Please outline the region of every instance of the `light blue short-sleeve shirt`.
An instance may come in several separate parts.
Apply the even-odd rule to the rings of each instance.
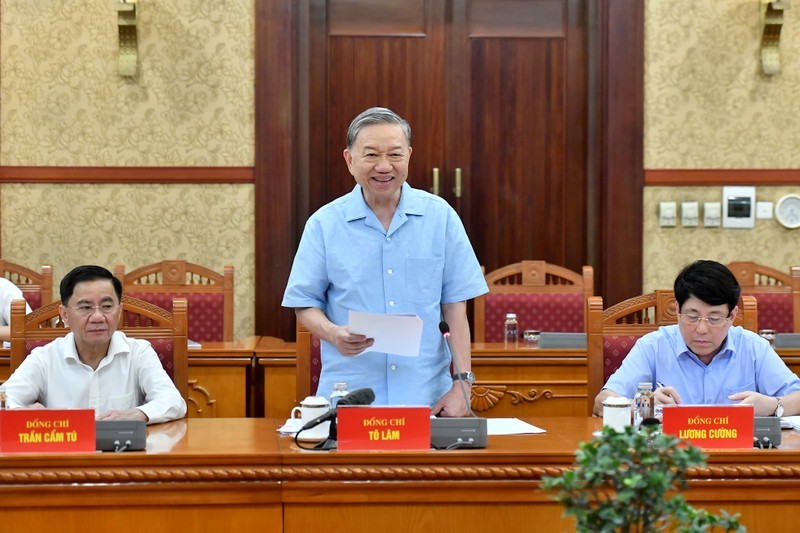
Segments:
[[[639,382],[650,382],[655,389],[658,382],[676,389],[684,404],[725,404],[737,403],[727,397],[738,392],[753,391],[769,396],[781,396],[800,390],[800,379],[787,366],[766,340],[754,333],[739,326],[731,327],[720,351],[707,366],[688,349],[677,325],[669,325],[648,334],[638,340],[620,367],[609,379],[604,387],[629,398],[634,397]]]
[[[446,353],[438,327],[441,317],[441,305],[467,300],[488,292],[483,274],[460,219],[453,209],[439,197],[403,184],[399,203],[387,232],[363,199],[361,187],[357,185],[352,192],[324,206],[311,216],[307,222],[294,261],[282,305],[291,308],[318,307],[336,325],[347,325],[349,311],[395,314],[417,314],[424,323],[419,357],[406,357],[383,353],[368,352],[359,356],[342,356],[333,344],[322,342],[322,366],[318,394],[329,396],[334,382],[346,381],[350,390],[370,386],[376,393],[375,405],[432,405],[452,387],[449,357]]]

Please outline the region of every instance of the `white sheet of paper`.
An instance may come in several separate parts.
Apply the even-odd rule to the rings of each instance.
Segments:
[[[371,352],[388,353],[401,356],[418,357],[420,348],[422,329],[422,321],[417,315],[402,315],[378,314],[349,311],[349,329],[351,333],[361,334],[374,339],[374,345],[361,353]]]
[[[488,435],[506,435],[529,434],[536,434],[547,433],[544,429],[529,424],[517,418],[487,418],[487,431]]]

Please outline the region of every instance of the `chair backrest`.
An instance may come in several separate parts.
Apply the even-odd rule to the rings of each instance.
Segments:
[[[763,329],[772,329],[779,333],[800,333],[800,266],[791,267],[788,273],[763,265],[748,261],[735,261],[726,265],[735,276],[742,289],[742,294],[753,295],[758,299],[759,318],[759,327]]]
[[[584,332],[586,327],[585,300],[594,293],[594,276],[592,266],[584,266],[580,274],[562,267],[541,261],[526,260],[497,269],[485,275],[489,293],[476,298],[474,302],[474,316],[475,342],[503,342],[502,326],[507,312],[516,312],[520,330],[536,329],[543,331]]]
[[[208,268],[181,260],[166,260],[138,268],[126,274],[124,265],[116,265],[114,274],[123,284],[123,293],[149,302],[170,311],[172,298],[185,298],[189,304],[189,313],[188,336],[193,342],[234,341],[234,268],[226,265],[222,274]]]
[[[591,297],[587,299],[587,388],[588,414],[593,412],[595,396],[599,393],[606,381],[621,364],[638,338],[663,326],[677,323],[677,302],[672,290],[656,290],[656,291],[631,298],[604,310],[602,297]],[[758,324],[757,303],[755,297],[746,295],[741,297],[738,305],[739,311],[733,324],[757,332]]]
[[[296,400],[298,403],[306,397],[316,395],[321,369],[321,342],[319,338],[313,335],[297,320],[296,337]]]
[[[52,268],[50,265],[42,265],[40,274],[28,268],[6,260],[0,259],[0,271],[2,271],[2,276],[15,284],[22,291],[23,295],[31,309],[34,310],[53,301],[53,291]]]
[[[119,329],[129,336],[150,341],[162,364],[184,399],[188,401],[188,352],[187,329],[187,301],[177,297],[172,303],[173,312],[171,313],[148,302],[128,296],[122,296],[122,322]],[[25,300],[16,300],[12,302],[11,323],[10,372],[14,371],[34,348],[44,345],[59,337],[65,336],[69,331],[61,322],[59,315],[60,300],[52,302],[26,315]]]

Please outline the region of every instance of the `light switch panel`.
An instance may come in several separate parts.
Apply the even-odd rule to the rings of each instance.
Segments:
[[[696,227],[699,223],[699,207],[697,202],[682,202],[681,207],[681,215],[682,225],[685,227]]]
[[[720,202],[704,202],[704,226],[709,227],[717,227],[721,225],[721,206]]]
[[[773,219],[773,202],[756,202],[756,218],[761,219]]]
[[[677,216],[677,207],[676,202],[660,202],[659,209],[659,220],[661,226],[675,226],[677,222],[676,220]]]

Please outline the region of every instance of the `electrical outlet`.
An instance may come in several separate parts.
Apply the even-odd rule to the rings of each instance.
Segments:
[[[659,209],[659,221],[661,226],[676,226],[677,211],[677,207],[676,202],[660,202]]]
[[[773,202],[756,202],[756,219],[773,219]]]
[[[681,215],[682,225],[685,227],[696,227],[699,223],[699,209],[698,202],[682,202],[681,207]]]
[[[704,202],[704,226],[709,227],[717,227],[721,225],[721,202]]]

